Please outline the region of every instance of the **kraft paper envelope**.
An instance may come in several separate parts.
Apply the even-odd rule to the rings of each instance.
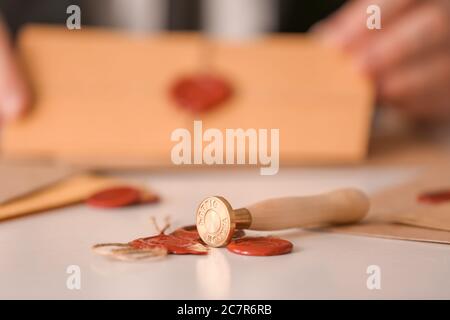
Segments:
[[[413,241],[437,243],[450,244],[450,232],[446,231],[412,226],[400,224],[376,222],[367,222],[359,224],[324,229],[326,230],[338,233],[349,234],[360,236],[364,236],[382,238]]]
[[[33,213],[45,211],[77,203],[84,200],[94,193],[108,187],[120,184],[117,180],[105,177],[86,174],[78,174],[47,188],[31,194],[23,198],[0,205],[0,221],[3,220],[14,218]]]
[[[73,169],[64,166],[58,165],[27,163],[11,163],[0,160],[0,205],[9,201],[22,197],[35,191],[46,187],[68,177],[74,173]]]
[[[175,143],[171,141],[171,133],[178,128],[187,128],[192,134],[193,120],[203,120],[203,128],[280,129],[280,158],[282,164],[317,163],[353,163],[363,160],[366,155],[373,100],[373,85],[357,72],[347,57],[302,35],[270,36],[252,41],[236,43],[212,41],[207,44],[205,39],[194,33],[169,33],[139,37],[98,29],[68,30],[62,27],[32,26],[24,29],[19,38],[19,46],[22,59],[35,93],[35,104],[33,110],[25,120],[6,126],[0,146],[7,157],[40,157],[60,159],[73,163],[80,163],[101,167],[130,166],[172,166],[171,150]],[[227,79],[233,85],[234,93],[231,99],[214,110],[199,114],[194,114],[177,106],[169,95],[170,88],[179,77],[204,70],[204,48],[211,47],[209,60],[213,71]]]
[[[400,185],[389,188],[375,195],[371,199],[371,210],[364,223],[353,225],[331,228],[329,230],[345,233],[388,238],[420,241],[444,243],[450,243],[450,201],[444,202],[437,204],[419,202],[417,197],[425,192],[430,192],[442,190],[450,190],[450,165],[445,165],[426,170],[417,178]],[[446,164],[450,163],[449,158]]]

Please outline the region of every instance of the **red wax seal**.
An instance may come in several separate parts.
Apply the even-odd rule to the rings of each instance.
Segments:
[[[191,225],[183,227],[177,229],[170,234],[171,235],[176,237],[193,241],[197,241],[202,242],[195,225]]]
[[[423,193],[418,196],[417,199],[419,202],[433,204],[439,204],[445,202],[450,201],[450,190],[438,190],[440,191],[435,191]]]
[[[222,103],[228,99],[231,95],[232,89],[229,83],[224,79],[217,75],[202,73],[183,77],[177,80],[172,88],[171,93],[173,99],[181,106],[195,112],[205,111]]]
[[[150,249],[160,247],[165,247],[169,253],[176,254],[190,254],[203,255],[208,253],[207,248],[202,245],[197,241],[177,237],[173,235],[168,235],[161,233],[160,235],[144,238],[136,239],[129,243],[130,246],[136,249]]]
[[[134,204],[140,203],[141,199],[141,192],[137,189],[132,187],[124,186],[122,187],[115,187],[103,190],[93,195],[88,199],[86,201],[87,204],[94,207],[109,208],[114,208],[126,206]]]
[[[233,240],[229,245],[228,243],[227,249],[232,252],[243,255],[256,256],[269,256],[286,254],[291,252],[293,247],[292,243],[286,240],[270,237],[245,237],[239,239]]]

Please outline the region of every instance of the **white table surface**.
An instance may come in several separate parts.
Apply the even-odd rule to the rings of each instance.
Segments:
[[[208,170],[135,173],[121,176],[132,182],[142,182],[158,191],[163,198],[161,204],[154,206],[140,206],[117,210],[101,210],[79,205],[0,223],[0,298],[50,298],[73,299],[85,298],[192,299],[230,299],[372,298],[450,298],[450,246],[443,245],[294,230],[273,233],[293,241],[295,250],[292,254],[275,257],[249,257],[232,254],[225,249],[215,249],[207,256],[168,256],[165,260],[135,263],[112,261],[93,254],[89,249],[93,244],[101,242],[123,242],[155,233],[148,217],[154,216],[161,221],[167,215],[171,215],[174,227],[193,223],[195,209],[199,201],[207,195],[224,195],[236,208],[268,197],[310,194],[348,186],[359,187],[368,192],[373,192],[385,186],[404,180],[414,174],[415,170],[403,168],[366,168],[282,169],[277,176],[260,176],[258,170]],[[81,290],[69,290],[66,286],[67,275],[66,270],[69,265],[78,265],[81,269]],[[381,290],[369,290],[366,286],[368,265],[378,265],[381,269]]]

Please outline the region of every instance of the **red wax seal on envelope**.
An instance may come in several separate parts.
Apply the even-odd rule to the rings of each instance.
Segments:
[[[177,80],[171,89],[171,95],[178,105],[195,112],[206,111],[219,105],[226,101],[232,94],[232,89],[230,84],[225,79],[218,75],[207,73],[199,73],[182,77]]]
[[[445,189],[443,190],[437,190],[420,194],[417,198],[418,201],[423,203],[434,204],[440,204],[446,202],[450,202],[450,189]]]
[[[125,186],[121,186],[119,187],[114,187],[103,190],[93,195],[88,199],[86,201],[87,204],[94,207],[109,208],[113,208],[122,207],[134,204],[139,203],[141,196],[140,191],[136,188]]]
[[[152,192],[134,187],[130,186],[118,186],[114,187],[111,187],[97,192],[92,195],[85,201],[88,205],[92,207],[103,208],[115,208],[124,207],[137,204],[148,204],[157,203],[160,199],[158,195]]]

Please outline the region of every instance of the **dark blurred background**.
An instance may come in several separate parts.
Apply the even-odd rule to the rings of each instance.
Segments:
[[[120,26],[127,25],[121,19],[113,19],[117,14],[111,14],[112,7],[116,6],[116,13],[119,11],[129,19],[133,19],[131,12],[134,5],[141,6],[139,20],[144,14],[146,9],[155,11],[155,8],[161,8],[158,13],[148,11],[148,20],[159,19],[160,28],[170,30],[194,30],[201,29],[204,24],[206,12],[205,8],[218,0],[110,0],[0,0],[0,10],[14,35],[22,25],[29,22],[50,23],[64,23],[68,16],[66,12],[67,7],[72,4],[79,5],[82,10],[82,25]],[[346,1],[342,0],[316,0],[312,1],[304,0],[239,0],[243,2],[253,3],[253,6],[269,6],[269,13],[274,22],[268,31],[277,32],[305,32],[316,22],[324,18],[341,6]],[[126,9],[121,10],[118,5],[123,7],[126,2]],[[145,2],[151,6],[145,6]]]

